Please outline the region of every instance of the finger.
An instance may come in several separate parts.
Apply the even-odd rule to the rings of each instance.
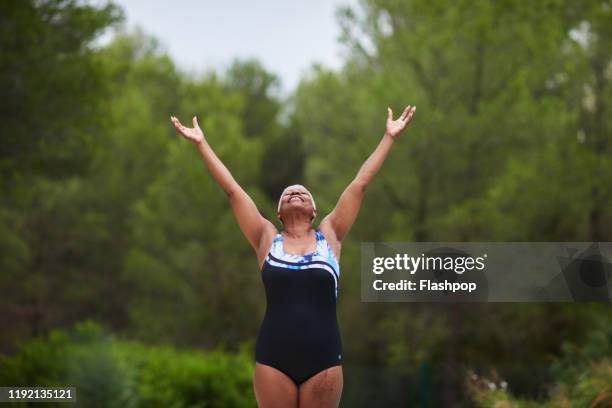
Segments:
[[[406,123],[409,123],[416,109],[414,107],[410,112],[407,118],[406,119]]]
[[[414,105],[407,113],[403,120],[405,121],[409,121],[413,114],[416,109],[416,108]]]
[[[415,112],[416,110],[416,106],[414,106],[411,110],[409,114],[409,118],[411,118]]]
[[[178,132],[184,135],[186,134],[187,128],[184,128],[186,127],[182,125],[178,119],[176,119],[175,122],[175,127]]]
[[[409,104],[404,110],[401,115],[400,118],[401,120],[405,120],[407,117],[411,107]]]
[[[388,115],[387,119],[388,121],[392,121],[393,115],[392,111],[390,107],[388,107]]]
[[[198,122],[197,120],[197,116],[194,116],[192,119],[192,123],[194,128],[199,128]]]

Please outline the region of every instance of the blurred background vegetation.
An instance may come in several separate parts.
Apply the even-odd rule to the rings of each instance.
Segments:
[[[275,200],[286,185],[300,181],[313,191],[321,214],[326,214],[383,134],[387,105],[399,112],[408,103],[419,107],[412,124],[395,144],[389,158],[367,192],[359,218],[344,245],[338,312],[345,352],[343,406],[492,407],[612,407],[612,311],[608,304],[377,304],[360,302],[360,241],[612,241],[612,3],[601,0],[492,1],[362,0],[358,8],[340,8],[337,15],[347,56],[339,72],[315,64],[288,98],[278,98],[279,79],[256,60],[236,60],[230,69],[197,75],[182,72],[152,37],[141,31],[123,29],[123,13],[119,6],[71,0],[7,0],[0,3],[0,385],[77,385],[80,406],[238,407],[255,405],[251,383],[253,346],[266,303],[254,253],[236,225],[222,190],[214,183],[194,146],[176,135],[168,120],[173,113],[186,122],[196,113],[209,142],[268,218],[275,221]],[[107,29],[118,30],[111,43],[99,47],[95,41]]]

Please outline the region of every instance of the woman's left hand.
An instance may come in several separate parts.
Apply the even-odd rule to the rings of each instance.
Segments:
[[[388,115],[386,125],[386,134],[388,134],[394,138],[402,132],[406,128],[412,117],[417,107],[408,105],[404,110],[400,117],[396,120],[393,120],[393,113],[390,107],[388,107]]]

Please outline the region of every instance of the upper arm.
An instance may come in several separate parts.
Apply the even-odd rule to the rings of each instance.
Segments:
[[[262,250],[262,246],[267,238],[276,234],[276,227],[268,220],[262,216],[251,198],[242,188],[239,188],[229,195],[230,204],[235,217],[241,230],[251,245],[259,255]]]
[[[358,214],[364,191],[366,187],[354,179],[342,193],[336,205],[332,211],[321,223],[321,228],[328,228],[333,231],[336,239],[340,242],[342,241],[352,226]]]

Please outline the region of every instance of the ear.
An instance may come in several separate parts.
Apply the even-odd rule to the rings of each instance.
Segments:
[[[314,210],[313,211],[313,215],[311,219],[311,223],[316,217],[317,213],[316,209]]]
[[[278,219],[281,223],[282,225],[283,223],[282,218],[280,214],[281,213],[277,213],[277,217]]]

